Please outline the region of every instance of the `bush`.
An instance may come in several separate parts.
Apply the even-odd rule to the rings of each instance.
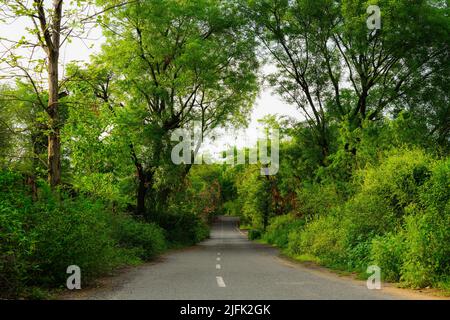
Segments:
[[[402,280],[406,282],[410,286],[419,288],[438,283],[441,279],[450,274],[450,214],[434,210],[430,208],[425,211],[420,211],[407,217],[406,224],[405,241],[407,248],[404,253],[404,263],[402,267]]]
[[[61,194],[57,196],[44,184],[40,187],[39,201],[33,202],[21,176],[10,172],[0,172],[0,298],[16,297],[20,295],[34,295],[37,291],[32,289],[33,285],[48,288],[64,286],[68,275],[66,271],[68,266],[75,265],[80,266],[83,286],[95,277],[109,272],[118,266],[138,260],[151,258],[165,249],[166,245],[162,229],[154,224],[142,223],[120,213],[112,214],[103,203],[81,196],[73,198]]]
[[[420,188],[419,199],[420,197],[420,203],[425,207],[430,207],[434,208],[439,211],[441,211],[444,215],[448,215],[450,211],[450,158],[443,160],[436,163],[432,171],[430,179]]]
[[[337,186],[333,184],[323,184],[313,183],[315,184],[305,185],[304,187],[297,190],[298,210],[299,214],[308,217],[313,217],[317,215],[321,216],[329,213],[331,209],[338,205],[342,203],[342,196],[339,194]]]
[[[194,233],[195,235],[194,243],[197,243],[209,238],[210,234],[210,230],[208,225],[204,222],[200,220],[196,225]]]
[[[268,222],[272,210],[270,202],[270,185],[265,176],[261,176],[259,166],[252,166],[246,169],[245,174],[246,178],[239,182],[237,190],[238,194],[238,202],[241,206],[241,213],[240,215],[242,223],[251,225],[254,229],[264,229],[266,222]]]
[[[178,213],[172,212],[167,212],[153,217],[155,222],[165,230],[167,239],[169,242],[175,245],[191,245],[199,242],[209,237],[209,227],[202,219],[193,213],[183,212]]]
[[[433,285],[445,280],[450,273],[450,159],[446,159],[438,162],[434,167],[430,179],[419,189],[419,204],[409,207],[410,214],[406,217],[405,230],[405,242],[407,246],[404,257],[404,264],[402,268],[402,279],[411,286],[416,287],[423,287],[429,285]]]
[[[403,258],[405,247],[405,241],[403,233],[388,233],[387,235],[373,238],[370,255],[371,264],[379,266],[381,270],[383,279],[387,281],[399,281],[401,274],[401,268],[403,264]]]
[[[4,202],[0,202],[0,298],[4,298],[14,294],[17,288],[21,288],[22,284],[29,278],[27,274],[29,258],[34,246],[34,240],[35,234],[27,232],[23,214],[18,210],[12,207],[10,203]]]
[[[248,231],[248,239],[251,240],[255,240],[260,239],[262,235],[262,231],[257,229],[251,229],[249,230]]]
[[[0,173],[0,187],[2,191],[0,198],[0,282],[2,295],[13,296],[20,294],[25,286],[33,286],[58,287],[64,285],[67,277],[66,270],[69,265],[78,265],[82,271],[82,280],[84,284],[95,276],[108,271],[121,262],[119,253],[111,236],[110,219],[102,204],[82,197],[73,199],[62,196],[60,200],[56,199],[46,186],[41,187],[40,201],[34,203],[23,184],[21,176],[8,173]]]
[[[396,214],[400,219],[404,213],[404,209],[412,202],[417,201],[420,188],[429,178],[431,174],[432,158],[420,150],[394,150],[379,166],[363,171],[363,183],[360,194],[379,196],[379,202],[389,206]]]
[[[418,202],[407,207],[404,228],[397,234],[390,234],[383,238],[374,240],[371,254],[372,260],[382,268],[387,280],[401,280],[410,286],[419,288],[431,285],[437,285],[441,282],[446,282],[450,271],[450,177],[450,161],[446,159],[437,163],[433,169],[431,177],[419,189]]]
[[[56,286],[65,284],[67,266],[76,265],[81,268],[83,282],[113,269],[120,261],[112,236],[110,225],[110,220],[101,203],[93,202],[88,199],[79,198],[77,199],[65,199],[53,207],[41,204],[42,208],[33,214],[34,226],[33,231],[36,235],[35,246],[32,256],[32,278],[35,285]]]
[[[234,216],[240,216],[241,207],[238,201],[234,200],[229,200],[223,204],[223,212],[225,215]]]
[[[19,174],[9,171],[0,171],[0,298],[14,297],[22,291],[24,283],[28,280],[30,276],[28,272],[29,268],[31,254],[33,253],[35,240],[35,233],[31,231],[28,221],[32,207],[31,197],[25,194],[23,183],[23,177]]]
[[[316,257],[323,263],[329,265],[343,264],[347,253],[344,246],[343,240],[342,229],[340,225],[340,219],[333,214],[331,214],[326,216],[317,218],[305,226],[304,230],[298,231],[292,231],[289,235],[288,252],[293,255],[311,255]]]
[[[305,220],[294,216],[294,215],[289,214],[272,218],[268,227],[266,231],[263,236],[264,240],[281,248],[287,248],[288,242],[288,237],[290,232],[294,230],[301,230],[305,223]]]
[[[343,232],[346,247],[352,248],[363,242],[370,241],[376,236],[382,235],[395,229],[399,221],[396,217],[393,209],[386,204],[380,196],[368,193],[363,192],[359,193],[342,206],[336,209],[336,212],[342,221],[341,228]]]
[[[134,255],[138,256],[140,259],[147,260],[163,252],[166,248],[166,242],[163,229],[153,223],[148,223],[137,221],[134,218],[125,216],[121,216],[116,218],[114,225],[114,237],[119,245],[119,246],[133,251]]]

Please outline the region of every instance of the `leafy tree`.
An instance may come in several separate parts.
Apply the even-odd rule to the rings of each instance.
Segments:
[[[278,69],[269,79],[278,92],[289,102],[297,105],[303,112],[307,123],[312,130],[314,143],[322,148],[322,164],[330,153],[330,124],[334,121],[347,122],[351,131],[361,127],[364,120],[379,120],[394,107],[406,102],[404,96],[415,97],[410,93],[423,87],[424,83],[430,83],[435,75],[443,73],[446,69],[446,61],[449,49],[448,37],[449,27],[445,6],[440,6],[438,1],[376,1],[382,12],[382,29],[372,33],[366,26],[367,15],[366,10],[373,1],[348,0],[339,2],[327,0],[316,1],[251,0],[247,10],[257,26],[257,31],[262,44]],[[355,153],[356,149],[351,149],[347,144],[346,148]],[[429,36],[432,29],[434,36]]]
[[[7,39],[8,44],[6,57],[1,60],[14,69],[20,70],[29,81],[38,96],[38,100],[48,117],[48,177],[49,183],[53,188],[61,183],[61,149],[60,134],[61,124],[59,102],[61,96],[59,79],[60,75],[60,48],[70,35],[72,31],[74,10],[63,10],[63,0],[55,0],[49,5],[42,0],[24,1],[19,0],[11,1],[0,1],[2,12],[2,19],[7,20],[22,18],[30,19],[31,27],[27,27],[25,32],[19,40]],[[41,97],[42,91],[37,75],[44,70],[47,70],[47,88],[48,96],[46,101]],[[17,49],[23,49],[31,48],[32,52],[28,60],[24,62]],[[35,59],[34,53],[34,48],[39,48],[45,58]],[[68,21],[62,20],[67,16]],[[77,1],[80,6],[82,1]],[[65,27],[68,23],[69,28]]]
[[[112,93],[117,115],[117,129],[133,146],[132,155],[138,177],[137,212],[144,213],[146,197],[161,177],[161,166],[169,162],[170,149],[169,132],[183,126],[191,126],[193,121],[200,121],[202,134],[220,125],[245,122],[257,89],[255,73],[257,66],[252,37],[245,29],[246,21],[232,2],[198,0],[186,2],[172,1],[138,1],[106,15],[104,23],[109,24],[105,32],[107,42],[100,57],[105,67],[113,73],[116,91]],[[161,189],[162,201],[169,194],[167,187]],[[111,5],[109,1],[103,1],[104,6]],[[158,192],[151,192],[149,196],[156,196]]]

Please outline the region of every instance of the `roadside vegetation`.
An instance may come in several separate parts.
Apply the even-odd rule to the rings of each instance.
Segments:
[[[279,247],[288,255],[297,259],[313,261],[326,266],[365,275],[368,265],[379,265],[384,280],[399,282],[411,288],[434,287],[450,290],[450,133],[448,36],[450,28],[447,5],[440,6],[437,1],[418,1],[413,4],[406,1],[343,1],[339,5],[332,1],[252,1],[255,22],[259,27],[259,39],[277,70],[267,79],[277,92],[304,111],[305,121],[301,122],[286,118],[268,117],[263,121],[268,129],[279,129],[282,135],[279,172],[273,176],[260,176],[260,164],[233,167],[227,173],[234,182],[234,194],[224,207],[230,215],[240,216],[243,224],[250,226],[249,238],[262,240]],[[382,30],[368,36],[362,8],[369,3],[379,5],[382,11]],[[426,30],[435,30],[432,37]]]
[[[0,298],[23,297],[44,297],[47,289],[65,288],[67,266],[78,265],[82,272],[82,287],[120,267],[150,260],[168,249],[194,244],[208,237],[208,225],[217,214],[237,215],[250,228],[248,237],[276,245],[293,258],[312,260],[333,268],[364,273],[369,265],[381,266],[383,279],[416,288],[431,287],[450,289],[450,42],[449,6],[445,1],[275,0],[154,0],[123,3],[113,0],[53,2],[53,8],[41,1],[0,0],[0,24],[19,18],[31,22],[19,39],[0,39],[6,50],[0,57],[2,71],[0,89]],[[170,155],[177,142],[170,139],[174,130],[200,124],[201,137],[218,128],[241,128],[247,126],[258,91],[266,87],[302,112],[302,119],[272,116],[261,119],[267,130],[280,130],[280,161],[277,175],[261,176],[261,165],[174,165]],[[99,52],[94,52],[89,62],[72,62],[62,66],[59,49],[68,41],[83,37],[92,25],[102,29],[105,41]],[[367,6],[378,5],[382,13],[381,30],[367,30]],[[199,144],[186,157],[194,161]],[[263,65],[271,67],[263,75]]]
[[[171,133],[176,129],[200,123],[202,134],[226,124],[239,126],[245,124],[257,90],[256,71],[258,67],[254,51],[254,36],[246,31],[246,21],[233,4],[216,1],[138,1],[125,5],[112,1],[90,1],[53,1],[53,8],[42,1],[0,1],[3,23],[19,17],[24,21],[35,22],[34,28],[24,29],[23,37],[17,42],[2,39],[9,48],[0,61],[7,71],[0,89],[0,298],[23,297],[44,297],[47,289],[66,288],[67,266],[76,265],[81,269],[82,287],[90,285],[95,278],[110,273],[119,267],[152,259],[166,250],[194,244],[209,236],[209,224],[220,208],[221,194],[215,167],[176,166],[171,160]],[[93,25],[103,29],[105,45],[91,57],[91,62],[74,62],[61,66],[55,58],[63,41],[82,36],[84,31]],[[29,56],[24,55],[30,47],[30,43],[35,43]],[[46,72],[51,73],[47,83]]]
[[[357,272],[364,275],[368,266],[375,265],[380,267],[384,281],[400,282],[406,286],[414,288],[435,287],[449,290],[450,254],[449,250],[450,232],[450,162],[448,158],[438,159],[419,149],[402,149],[391,150],[374,165],[366,165],[364,169],[354,172],[351,182],[339,187],[340,180],[328,179],[323,182],[312,182],[296,185],[291,190],[295,195],[288,210],[279,215],[274,214],[273,208],[282,203],[284,197],[271,199],[270,210],[266,212],[270,217],[270,222],[265,229],[262,223],[262,211],[255,215],[243,208],[243,219],[252,219],[252,229],[249,233],[250,238],[259,238],[282,249],[285,254],[303,261],[313,261],[326,266],[341,270]],[[275,193],[282,190],[283,181],[292,177],[278,175],[271,185]],[[251,202],[266,201],[266,199],[253,200],[256,194],[251,194]],[[316,197],[322,197],[323,203],[316,202]],[[246,201],[245,197],[236,201]]]

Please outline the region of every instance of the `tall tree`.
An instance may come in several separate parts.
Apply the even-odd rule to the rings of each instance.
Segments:
[[[191,127],[194,121],[201,123],[203,133],[217,126],[245,122],[256,94],[257,86],[255,72],[259,66],[255,57],[253,35],[247,31],[247,22],[240,12],[236,3],[211,0],[183,1],[166,0],[162,1],[136,1],[125,7],[107,12],[103,22],[107,27],[104,31],[108,41],[96,63],[112,74],[109,87],[106,82],[94,86],[95,95],[104,102],[108,102],[114,111],[115,123],[111,134],[121,136],[129,142],[133,162],[136,170],[137,182],[136,211],[140,214],[146,214],[146,200],[151,203],[150,209],[154,210],[157,203],[163,205],[170,192],[171,184],[164,173],[171,172],[170,152],[171,148],[170,131],[184,126]],[[104,6],[110,6],[115,2],[103,1]],[[187,165],[185,173],[190,169]]]
[[[16,47],[24,46],[33,47],[40,47],[45,54],[45,67],[47,71],[47,78],[48,100],[45,109],[49,118],[48,125],[48,179],[49,183],[53,188],[60,184],[61,180],[61,153],[60,130],[59,99],[60,94],[59,77],[59,64],[60,50],[62,39],[63,0],[55,0],[49,5],[42,0],[24,1],[17,0],[15,1],[1,1],[4,15],[7,16],[12,13],[16,18],[21,17],[26,17],[31,19],[32,25],[28,32],[37,37],[37,42],[33,42],[23,35],[22,39],[17,42]],[[17,56],[10,56],[8,63],[12,66],[20,68],[33,83],[37,82],[32,76],[32,71],[21,66]]]
[[[324,159],[329,152],[329,124],[334,121],[347,122],[351,130],[361,128],[365,120],[372,121],[383,118],[404,97],[430,80],[433,74],[445,72],[445,58],[449,50],[449,29],[447,8],[438,1],[376,1],[381,11],[381,29],[374,32],[367,27],[367,9],[374,1],[350,0],[339,1],[325,0],[304,0],[298,1],[276,0],[249,0],[248,11],[255,23],[259,37],[263,46],[270,55],[278,70],[269,78],[276,90],[290,102],[298,105],[305,115],[306,121],[313,131],[316,142],[322,149]]]
[[[47,134],[48,138],[47,151],[48,181],[53,189],[61,183],[61,140],[60,133],[62,125],[60,111],[60,99],[67,94],[61,88],[60,57],[61,47],[74,38],[83,38],[87,27],[97,24],[99,15],[103,12],[125,5],[121,2],[116,2],[113,6],[105,8],[100,12],[94,10],[93,0],[80,0],[67,2],[63,0],[34,0],[30,1],[22,0],[0,0],[0,19],[10,24],[11,31],[15,27],[22,27],[20,38],[8,37],[1,37],[0,41],[5,49],[0,61],[20,73],[12,72],[1,74],[2,78],[25,77],[33,88],[41,106],[48,116],[47,127]]]

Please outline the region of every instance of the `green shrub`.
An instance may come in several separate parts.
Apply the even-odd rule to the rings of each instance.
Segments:
[[[118,254],[113,240],[108,213],[104,209],[101,203],[93,202],[88,199],[80,198],[76,199],[66,199],[60,202],[55,207],[42,205],[44,210],[40,210],[33,215],[34,225],[33,231],[36,235],[35,246],[32,256],[32,284],[50,286],[64,285],[67,277],[66,270],[69,265],[76,265],[80,267],[82,274],[82,281],[88,281],[94,277],[110,271],[120,263]]]
[[[148,223],[137,221],[131,217],[122,216],[117,218],[116,217],[114,237],[122,248],[125,248],[133,251],[133,253],[141,259],[147,260],[163,252],[166,248],[166,242],[163,229],[153,223]]]
[[[407,249],[404,254],[404,263],[402,267],[402,280],[412,287],[423,287],[434,284],[440,281],[442,277],[448,276],[450,272],[450,214],[434,210],[430,208],[425,211],[418,211],[406,218],[405,237],[405,241],[407,245]]]
[[[208,225],[201,220],[199,220],[195,227],[195,231],[194,232],[195,236],[194,243],[197,243],[209,238],[210,234],[210,230]]]
[[[409,214],[405,220],[405,242],[407,246],[404,256],[404,264],[402,267],[402,280],[412,287],[422,287],[436,284],[448,278],[450,271],[450,159],[446,159],[438,162],[434,167],[430,178],[420,189],[419,197],[420,201],[418,205],[408,207]]]
[[[297,210],[302,216],[313,217],[317,215],[321,216],[329,213],[331,209],[342,203],[343,199],[338,190],[338,187],[334,184],[321,184],[315,183],[313,184],[308,184],[297,190],[298,209]]]
[[[379,201],[384,205],[388,205],[396,214],[400,218],[404,213],[404,209],[411,203],[417,200],[420,188],[429,178],[431,174],[432,158],[421,150],[394,150],[379,166],[363,171],[363,184],[360,193],[368,195],[375,195],[379,197]]]
[[[254,165],[247,168],[244,174],[246,178],[239,182],[237,190],[238,196],[238,201],[241,205],[240,209],[241,213],[240,215],[242,223],[251,225],[254,229],[265,229],[265,225],[268,221],[271,213],[272,213],[270,192],[270,184],[265,176],[261,176],[260,171],[260,167]]]
[[[248,231],[248,239],[251,240],[255,240],[260,239],[262,235],[262,231],[258,229],[251,229],[249,230]]]
[[[444,215],[448,215],[450,211],[450,158],[446,158],[448,159],[438,161],[432,170],[431,178],[420,188],[419,192],[420,203],[425,207],[431,207],[441,211]]]
[[[32,289],[36,286],[48,288],[64,286],[67,278],[66,268],[71,265],[78,265],[81,270],[82,285],[85,285],[96,276],[109,272],[119,265],[136,261],[138,258],[147,259],[161,252],[166,247],[162,229],[153,224],[141,223],[119,213],[113,215],[103,203],[81,196],[74,198],[61,194],[56,196],[44,183],[39,188],[39,201],[33,202],[21,176],[10,172],[0,172],[0,297],[15,297],[19,295],[33,296],[39,289]]]
[[[373,262],[381,267],[386,279],[394,281],[401,280],[410,286],[419,288],[445,281],[450,272],[450,163],[448,159],[436,163],[431,172],[431,176],[417,188],[417,196],[414,202],[405,208],[404,228],[395,234],[388,234],[383,237],[374,239],[371,252],[371,258]]]
[[[30,213],[32,209],[32,200],[30,196],[25,193],[25,189],[23,183],[23,178],[20,174],[9,171],[0,171],[0,298],[16,297],[22,291],[24,283],[28,280],[30,276],[28,272],[30,263],[30,258],[34,250],[35,238],[35,233],[30,230],[31,228],[28,221]]]
[[[401,274],[401,268],[403,264],[403,257],[405,250],[405,241],[403,233],[387,233],[386,235],[373,238],[370,255],[371,264],[379,266],[381,270],[383,279],[387,281],[399,281]]]
[[[305,220],[294,216],[294,215],[289,214],[275,217],[271,219],[270,223],[266,231],[263,235],[263,239],[269,243],[277,246],[281,248],[286,248],[288,244],[288,239],[289,233],[293,230],[299,230],[305,225]]]
[[[317,218],[305,226],[304,230],[298,231],[292,231],[289,236],[288,252],[289,252],[293,255],[311,255],[317,257],[323,264],[331,265],[344,264],[347,253],[344,246],[343,237],[340,219],[333,214],[331,214],[326,216]]]
[[[0,203],[0,298],[4,298],[15,294],[16,289],[20,289],[23,283],[27,281],[29,275],[27,274],[30,256],[33,252],[35,237],[35,233],[27,232],[23,214],[18,210],[5,201]]]
[[[368,193],[361,192],[335,211],[342,221],[341,228],[343,232],[346,247],[352,248],[363,242],[369,241],[376,236],[384,234],[395,229],[399,222],[392,208],[387,205],[380,196]]]
[[[177,213],[173,212],[167,212],[154,217],[154,221],[166,231],[166,237],[169,242],[175,245],[191,245],[203,240],[209,236],[209,228],[203,220],[195,214],[186,212],[181,212]]]
[[[240,213],[241,207],[238,201],[234,200],[230,200],[224,203],[222,208],[225,215],[234,216],[240,216]]]
[[[363,272],[366,270],[368,265],[370,265],[370,260],[371,240],[365,239],[360,241],[355,245],[347,248],[348,255],[347,260],[347,264],[346,266],[347,270],[353,270]]]
[[[303,189],[299,199],[306,199],[301,205],[308,215],[318,215],[302,229],[291,231],[288,240],[288,251],[293,255],[306,255],[316,257],[321,263],[351,270],[365,270],[369,264],[375,264],[381,267],[385,279],[393,281],[402,280],[412,286],[421,287],[441,281],[445,282],[445,276],[450,273],[450,177],[450,160],[435,161],[421,150],[392,150],[390,156],[384,159],[376,166],[359,172],[355,183],[361,183],[357,193],[344,203],[340,202],[331,190],[318,185]],[[272,242],[278,226],[276,222],[266,237]],[[320,194],[311,194],[314,189]],[[314,202],[317,197],[320,201]]]

